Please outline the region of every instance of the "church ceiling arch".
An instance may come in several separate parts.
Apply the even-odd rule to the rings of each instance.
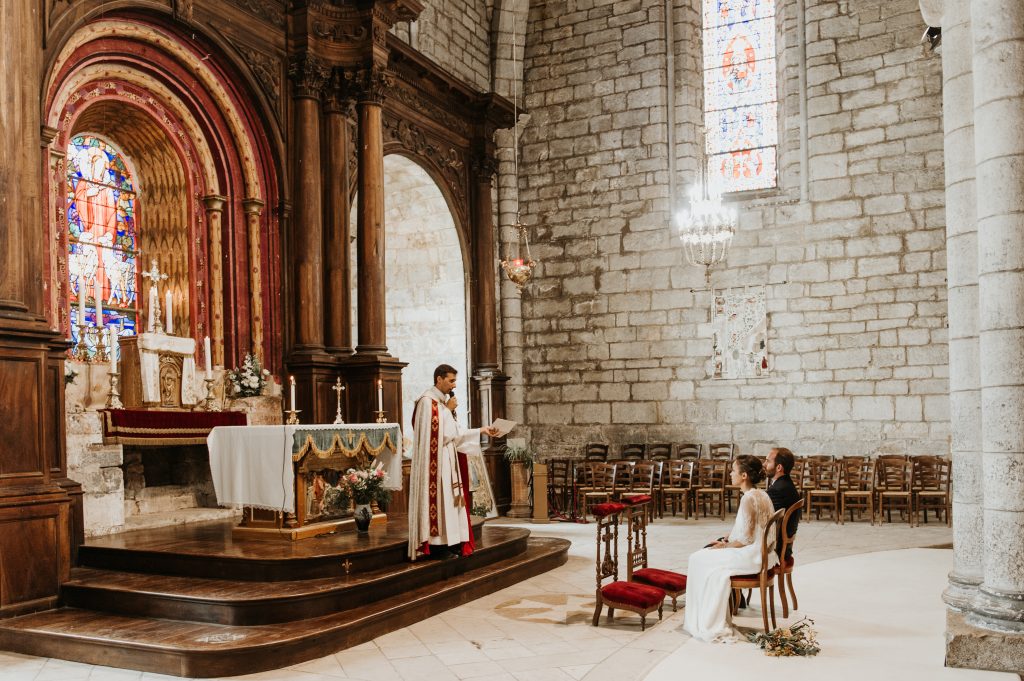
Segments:
[[[100,19],[77,29],[60,49],[50,70],[46,89],[48,113],[53,110],[51,104],[68,71],[77,67],[76,58],[95,54],[94,50],[84,49],[91,43],[122,39],[133,42],[145,48],[153,48],[170,57],[182,67],[200,90],[207,94],[224,119],[239,153],[246,198],[267,200],[261,179],[261,169],[267,164],[256,161],[262,156],[256,148],[254,132],[240,114],[246,108],[240,100],[225,84],[223,74],[216,72],[210,62],[210,55],[204,54],[183,42],[179,37],[156,26],[127,19]],[[56,127],[51,121],[47,124]]]

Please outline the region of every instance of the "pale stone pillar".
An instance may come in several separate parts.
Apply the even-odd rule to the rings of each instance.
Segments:
[[[1024,362],[1020,362],[1020,351],[1024,344],[1024,70],[1021,66],[1024,53],[1024,5],[1017,0],[972,0],[971,7],[978,234],[980,373],[983,445],[983,581],[973,601],[969,622],[988,629],[1024,631]]]
[[[206,214],[208,244],[210,312],[212,363],[217,366],[224,366],[224,289],[222,243],[222,216],[227,197],[219,195],[208,195],[203,198]]]
[[[242,201],[246,219],[248,244],[249,274],[250,304],[250,327],[252,351],[259,360],[264,367],[267,360],[264,356],[261,249],[260,231],[261,227],[261,216],[264,203],[260,199],[249,198]]]
[[[954,565],[944,599],[950,606],[963,610],[967,608],[981,581],[982,531],[981,477],[982,460],[978,338],[978,280],[973,109],[972,48],[969,5],[961,0],[946,0],[942,21],[943,113],[944,118],[948,296],[949,316],[950,413],[952,436]]]

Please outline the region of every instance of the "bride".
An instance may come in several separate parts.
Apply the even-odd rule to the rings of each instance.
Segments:
[[[761,568],[761,545],[766,527],[774,511],[771,499],[765,491],[754,487],[764,478],[763,465],[757,457],[744,455],[734,459],[731,474],[731,483],[740,487],[742,496],[734,526],[728,536],[692,554],[689,559],[684,624],[684,629],[696,639],[712,642],[731,642],[739,639],[731,623],[729,608],[730,576],[757,573]],[[776,553],[771,550],[768,555],[772,566],[778,561]],[[774,545],[774,535],[768,540]]]

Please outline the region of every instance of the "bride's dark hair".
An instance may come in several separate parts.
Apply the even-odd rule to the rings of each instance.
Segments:
[[[740,473],[746,473],[749,481],[751,485],[757,485],[765,476],[765,474],[762,462],[756,456],[748,455],[741,455],[735,458]]]

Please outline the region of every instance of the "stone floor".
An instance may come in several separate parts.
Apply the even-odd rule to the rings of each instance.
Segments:
[[[804,613],[814,619],[823,651],[817,658],[767,658],[751,644],[711,645],[691,641],[682,629],[683,614],[667,608],[665,619],[641,634],[638,619],[627,612],[596,628],[589,625],[594,605],[594,524],[529,525],[534,534],[565,537],[574,541],[567,564],[555,570],[351,649],[286,669],[239,677],[256,681],[337,681],[345,679],[373,681],[454,681],[462,678],[477,681],[663,681],[705,677],[699,672],[728,672],[730,678],[747,674],[760,679],[865,679],[865,673],[908,681],[942,679],[1017,680],[1017,676],[942,668],[944,608],[940,598],[952,560],[950,529],[934,523],[914,528],[898,524],[872,527],[864,523],[840,525],[823,521],[802,523],[799,535],[795,583]],[[40,658],[0,653],[0,681],[165,680],[178,678]],[[685,572],[688,554],[729,529],[729,522],[673,519],[660,520],[649,528],[652,565]],[[738,625],[755,627],[761,618],[756,605],[737,620]]]

